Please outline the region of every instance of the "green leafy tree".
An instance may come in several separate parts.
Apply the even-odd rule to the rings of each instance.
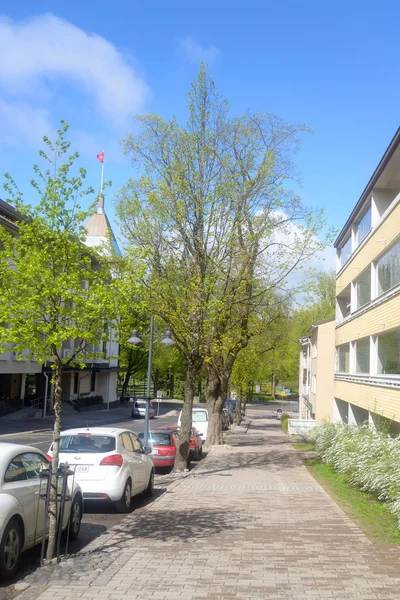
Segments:
[[[78,153],[69,154],[70,143],[64,138],[69,125],[63,121],[55,143],[44,137],[46,150],[39,153],[47,167],[33,166],[38,179],[31,184],[39,197],[35,207],[26,203],[10,175],[6,175],[6,189],[9,194],[9,201],[26,217],[19,224],[19,235],[13,236],[0,227],[0,239],[2,247],[0,254],[0,346],[13,345],[14,350],[34,358],[41,364],[50,363],[53,370],[54,397],[53,472],[57,471],[59,460],[59,446],[62,410],[62,376],[65,369],[72,366],[84,366],[85,361],[101,356],[101,342],[107,340],[116,318],[115,297],[108,262],[94,250],[84,245],[84,222],[90,213],[81,208],[80,202],[94,190],[84,188],[85,171],[81,168],[74,174],[73,169]],[[47,556],[50,560],[54,555],[57,523],[56,506],[56,479],[53,475],[49,512],[49,539]],[[72,339],[74,343],[72,353],[66,358],[63,348]]]
[[[326,272],[318,271],[313,273],[311,282],[306,296],[305,303],[290,311],[282,322],[282,334],[277,338],[271,367],[277,380],[298,381],[299,357],[299,339],[307,333],[311,325],[318,321],[333,317],[335,313],[335,297],[336,275],[333,269]]]
[[[255,303],[254,284],[258,255],[268,253],[263,246],[263,238],[272,253],[273,238],[271,230],[280,223],[304,221],[310,245],[320,222],[312,222],[310,213],[304,210],[296,197],[282,188],[285,179],[293,174],[290,156],[298,146],[300,132],[309,129],[304,126],[285,125],[275,116],[249,112],[239,117],[229,117],[229,105],[218,93],[207,68],[202,65],[188,95],[188,121],[183,127],[174,119],[166,123],[159,115],[145,115],[138,118],[140,134],[128,136],[124,141],[124,150],[140,173],[120,193],[118,207],[121,226],[130,244],[144,259],[147,269],[142,281],[153,313],[163,319],[171,329],[186,365],[186,374],[181,434],[176,463],[177,470],[186,467],[192,419],[191,415],[196,382],[207,356],[211,361],[217,347],[226,347],[225,332],[232,327],[231,307],[240,307],[234,316],[245,324],[233,346],[240,346],[248,335],[245,323],[249,309],[246,297]]]

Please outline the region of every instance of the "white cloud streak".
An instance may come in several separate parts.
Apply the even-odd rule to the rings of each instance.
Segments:
[[[210,45],[206,47],[200,45],[199,43],[195,42],[191,36],[186,36],[183,38],[178,38],[177,40],[180,48],[183,52],[185,56],[190,62],[197,63],[201,61],[205,62],[210,64],[214,62],[220,57],[222,53],[220,49],[213,45]]]
[[[122,126],[143,105],[149,93],[149,89],[143,78],[132,66],[124,55],[110,42],[98,35],[86,32],[67,21],[50,14],[46,14],[23,22],[16,22],[0,17],[0,90],[3,96],[1,109],[5,106],[6,114],[14,115],[21,128],[24,121],[33,122],[33,131],[41,126],[43,134],[49,128],[51,107],[55,94],[51,84],[60,82],[65,85],[68,93],[77,93],[79,98],[92,105],[94,113],[102,118],[102,124],[111,127]],[[27,128],[26,135],[29,142],[37,136]]]

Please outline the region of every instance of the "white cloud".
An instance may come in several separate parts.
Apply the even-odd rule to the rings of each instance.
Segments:
[[[8,102],[0,97],[0,137],[2,145],[17,146],[20,139],[22,139],[34,146],[38,145],[44,135],[49,135],[52,129],[50,122],[50,116],[45,109],[35,108],[23,102]]]
[[[142,77],[112,43],[93,33],[88,33],[68,22],[51,14],[47,14],[22,22],[15,22],[5,18],[0,18],[0,89],[3,93],[3,101],[9,114],[15,113],[20,123],[33,121],[33,130],[42,126],[42,135],[48,128],[50,108],[57,99],[54,89],[60,82],[68,86],[69,102],[75,92],[80,103],[83,97],[101,117],[103,125],[115,126],[124,124],[143,104],[149,92],[149,88]],[[35,136],[27,127],[26,133],[28,140]]]
[[[191,62],[197,63],[203,61],[210,64],[216,61],[221,55],[221,50],[214,45],[210,45],[207,47],[202,46],[193,40],[192,36],[186,36],[183,38],[178,38],[179,47],[183,50],[187,59]]]

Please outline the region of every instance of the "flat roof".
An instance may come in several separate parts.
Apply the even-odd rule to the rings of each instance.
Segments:
[[[350,215],[341,231],[340,232],[333,246],[337,248],[347,233],[349,229],[370,193],[399,145],[400,141],[400,126],[396,132],[378,165]]]

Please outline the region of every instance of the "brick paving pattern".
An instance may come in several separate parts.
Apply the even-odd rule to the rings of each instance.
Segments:
[[[160,498],[139,515],[131,514],[118,525],[88,554],[73,559],[73,578],[63,582],[62,569],[68,570],[68,566],[57,567],[48,588],[40,595],[40,600],[201,600],[245,600],[400,599],[400,550],[396,547],[382,547],[372,544],[342,512],[308,473],[277,423],[262,407],[249,409],[252,424],[245,435],[229,436],[230,448],[215,449],[189,476],[177,479]]]

